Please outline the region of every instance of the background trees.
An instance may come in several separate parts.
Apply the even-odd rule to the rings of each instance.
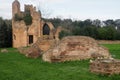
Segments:
[[[96,19],[97,20],[92,20],[88,19],[83,21],[79,20],[76,20],[74,21],[70,19],[63,19],[57,18],[54,18],[50,19],[43,19],[43,20],[52,22],[56,29],[58,26],[62,26],[63,31],[60,32],[60,39],[66,36],[77,35],[85,36],[89,36],[99,40],[120,40],[120,19],[113,20],[111,19],[103,21]],[[11,47],[12,45],[12,21],[10,20],[2,19],[2,17],[0,17],[0,47]],[[27,21],[32,19],[27,19],[31,17],[29,17],[29,13],[27,17],[25,17],[23,18],[27,20]],[[31,21],[30,22],[31,24]]]
[[[62,31],[60,34],[60,38],[62,38],[64,34],[64,36],[72,35],[76,35],[89,36],[94,38],[97,39],[102,40],[100,39],[105,40],[120,40],[120,19],[113,20],[111,19],[103,21],[97,19],[95,20],[91,20],[89,19],[82,21],[79,20],[73,21],[70,19],[63,19],[63,20],[59,18],[56,18],[52,19],[44,19],[47,21],[51,21],[54,25],[55,27],[60,26],[61,26],[65,29],[67,29],[67,31]]]
[[[0,47],[11,47],[12,45],[12,25],[11,20],[3,20],[0,16]]]

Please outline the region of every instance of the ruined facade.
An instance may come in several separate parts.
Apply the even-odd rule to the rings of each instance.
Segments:
[[[47,39],[53,39],[57,38],[55,36],[55,29],[52,23],[50,22],[46,22],[41,19],[41,13],[37,11],[36,12],[36,7],[35,7],[32,5],[25,5],[24,7],[24,11],[21,11],[20,8],[20,4],[18,0],[15,0],[12,4],[12,27],[13,35],[12,33],[13,37],[13,46],[14,48],[23,47],[29,46],[37,41],[38,38],[44,38],[44,37],[46,38],[47,36]],[[32,23],[28,25],[27,26],[24,20],[25,16],[29,13],[30,14]]]

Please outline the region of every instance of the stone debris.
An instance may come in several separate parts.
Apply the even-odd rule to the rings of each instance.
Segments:
[[[31,45],[33,46],[28,47],[24,47],[18,48],[18,51],[22,54],[23,54],[27,57],[33,58],[37,58],[42,55],[42,51],[40,50],[36,44]]]
[[[90,62],[90,72],[98,74],[105,74],[109,75],[116,74],[120,74],[120,60],[114,59],[97,59],[94,61]]]
[[[77,60],[81,60],[86,59],[95,58],[99,56],[105,57],[109,57],[110,55],[108,49],[99,45],[93,38],[82,36],[70,36],[63,38],[60,42],[56,43],[56,45],[48,50],[48,51],[45,52],[42,57],[44,61],[51,62],[60,62]]]
[[[6,49],[1,49],[0,53],[1,52],[2,53],[8,53],[8,50]]]
[[[37,41],[38,42],[34,42],[36,43],[32,45],[35,45],[41,50],[44,52],[45,52],[55,45],[57,41],[54,39],[49,38],[49,36],[47,36],[41,39],[40,37]]]

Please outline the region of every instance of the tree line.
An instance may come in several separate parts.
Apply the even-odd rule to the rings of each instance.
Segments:
[[[63,19],[63,20],[59,18],[55,18],[53,19],[44,19],[47,21],[51,21],[54,25],[55,27],[60,26],[61,26],[66,30],[61,31],[60,35],[60,39],[61,38],[65,36],[76,35],[89,36],[99,40],[120,40],[120,19],[116,19],[116,20],[111,19],[103,21],[99,20],[98,19],[94,20],[87,19],[83,21],[79,20],[76,20],[74,21],[70,19]]]
[[[52,22],[54,25],[56,29],[58,26],[62,26],[63,29],[60,34],[60,38],[62,38],[66,36],[77,35],[85,36],[89,36],[99,40],[120,40],[120,19],[113,20],[111,19],[103,21],[99,20],[98,19],[94,20],[87,19],[83,21],[79,20],[74,20],[74,21],[70,19],[63,19],[57,18],[54,18],[50,19],[43,19],[43,20]],[[4,18],[0,17],[0,48],[3,47],[12,47],[12,20],[2,19]]]
[[[12,45],[12,24],[11,20],[9,20],[5,19],[5,21],[1,16],[0,19],[0,48],[9,47],[13,46]]]

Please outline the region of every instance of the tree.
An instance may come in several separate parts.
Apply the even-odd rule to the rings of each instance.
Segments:
[[[115,28],[114,28],[110,26],[109,27],[107,26],[108,27],[99,28],[98,31],[99,39],[108,40],[115,40],[116,35],[116,31]]]
[[[6,45],[7,43],[6,47],[11,47],[12,45],[12,21],[10,20],[5,20],[5,24],[7,25],[7,30],[6,37],[7,35],[6,41],[7,39]]]
[[[106,31],[105,27],[101,27],[103,28],[99,28],[98,31],[98,38],[103,40],[107,40],[106,36],[107,38],[107,36],[106,32],[107,34],[107,29]]]
[[[115,39],[118,40],[120,40],[120,31],[118,30],[117,30],[116,34],[115,38],[116,37]]]
[[[0,47],[5,47],[7,44],[6,45],[7,41],[7,24],[6,26],[5,21],[2,20],[2,22],[0,30]]]
[[[72,35],[70,32],[63,30],[59,33],[59,38],[62,39],[63,37]]]
[[[97,39],[98,31],[97,32],[97,27],[93,26],[88,26],[84,28],[84,34],[85,36],[89,36],[94,38]]]
[[[97,27],[101,27],[101,21],[97,19],[93,21],[92,24]]]
[[[0,47],[3,47],[4,45],[4,29],[3,24],[4,26],[4,22],[1,16],[0,18]]]
[[[116,32],[115,28],[111,26],[110,26],[106,28],[107,32],[106,35],[107,33],[107,40],[115,40]]]
[[[120,19],[116,19],[118,20],[115,20],[115,25],[119,31],[120,29]]]
[[[72,31],[73,33],[73,35],[85,35],[83,34],[84,32],[83,28],[78,27],[80,26],[75,26]]]
[[[84,26],[91,26],[92,24],[92,20],[88,19],[87,18],[84,22]]]
[[[113,26],[114,28],[115,25],[114,20],[110,19],[108,20],[102,22],[104,22],[106,26]]]
[[[12,25],[11,27],[12,23],[11,20],[3,20],[0,16],[0,47],[11,47],[12,45]]]

